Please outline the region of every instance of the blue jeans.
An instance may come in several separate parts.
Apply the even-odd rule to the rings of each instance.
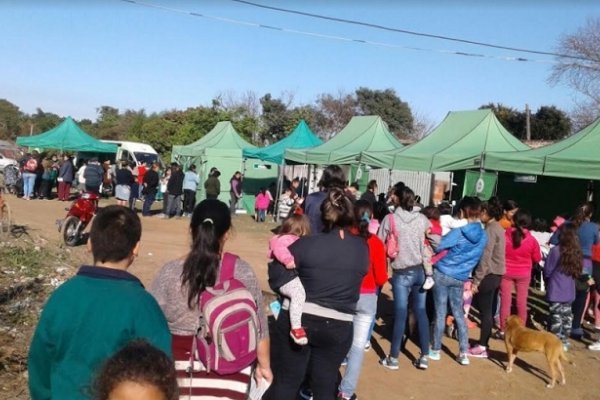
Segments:
[[[436,270],[434,272],[435,285],[433,289],[436,318],[434,326],[434,334],[432,350],[441,350],[441,341],[444,330],[448,303],[449,301],[451,312],[457,325],[460,353],[466,353],[468,350],[468,333],[464,315],[463,300],[464,282],[453,278]]]
[[[374,320],[377,308],[377,296],[374,292],[373,294],[361,294],[356,307],[356,313],[353,320],[353,339],[351,347],[347,357],[347,364],[344,376],[340,384],[339,389],[345,396],[350,397],[354,394],[361,370],[364,356],[364,348],[370,334],[371,324]]]
[[[27,172],[22,173],[24,197],[30,198],[33,195],[36,178],[36,174],[35,173]]]
[[[260,209],[258,210],[257,211],[257,222],[265,222],[266,218],[266,210]]]
[[[392,278],[392,285],[394,300],[394,319],[393,334],[390,353],[390,357],[397,358],[399,354],[405,330],[408,311],[408,296],[412,294],[412,303],[413,311],[417,319],[419,335],[419,344],[422,355],[427,355],[429,350],[429,323],[426,311],[426,291],[422,289],[425,278],[424,270],[422,265],[394,271]]]
[[[154,201],[155,201],[156,193],[147,193],[144,198],[144,201],[142,211],[142,215],[145,216],[150,216],[151,214],[151,207]]]

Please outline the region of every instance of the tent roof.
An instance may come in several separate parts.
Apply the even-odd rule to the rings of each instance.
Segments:
[[[443,121],[427,136],[418,142],[399,150],[375,153],[376,152],[368,152],[364,155],[368,164],[391,169],[429,172],[438,171],[448,171],[478,167],[482,153],[490,151],[505,151],[524,150],[529,148],[507,131],[500,123],[490,109],[482,110],[449,112]]]
[[[495,170],[518,173],[587,179],[600,179],[600,156],[597,151],[600,146],[600,119],[598,119],[577,133],[563,140],[547,146],[531,150],[514,152],[493,152],[485,154],[485,168]]]
[[[71,117],[67,117],[64,121],[52,129],[43,133],[32,136],[21,136],[17,138],[17,144],[21,146],[34,147],[48,149],[57,149],[63,151],[80,151],[110,153],[116,153],[118,148],[116,144],[104,143],[84,132],[75,122]]]
[[[241,151],[245,148],[253,148],[255,147],[243,139],[237,132],[230,121],[221,121],[216,124],[211,131],[198,140],[188,145],[182,146],[173,146],[173,153],[182,156],[186,156],[193,157],[208,153],[225,156],[232,154],[231,150],[238,151],[241,158]]]
[[[340,132],[331,139],[321,145],[311,149],[303,150],[286,150],[285,155],[285,159],[300,163],[313,164],[351,164],[362,161],[362,153],[368,151],[381,151],[401,148],[402,144],[390,133],[385,122],[378,116],[355,116],[350,121]]]
[[[243,156],[247,158],[253,158],[271,162],[278,164],[282,164],[284,155],[286,149],[304,149],[317,146],[323,144],[322,140],[313,133],[305,121],[302,119],[288,136],[277,142],[263,148],[247,148],[243,150]]]

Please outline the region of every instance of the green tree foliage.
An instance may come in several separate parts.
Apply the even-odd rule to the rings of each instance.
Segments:
[[[20,133],[21,129],[21,122],[22,114],[18,107],[12,103],[5,99],[0,99],[0,139],[14,139]]]
[[[53,128],[65,119],[57,115],[57,114],[46,112],[39,108],[36,108],[36,113],[31,115],[28,119],[33,126],[32,133],[35,134],[39,133],[44,132]]]
[[[572,125],[570,119],[566,113],[554,106],[543,106],[538,109],[536,113],[530,115],[531,135],[531,140],[556,140],[564,138],[571,134]],[[499,104],[490,103],[480,107],[479,109],[491,109],[502,125],[510,132],[517,137],[522,140],[526,139],[526,116],[525,111],[521,111]]]
[[[262,107],[262,128],[260,131],[260,140],[269,143],[273,143],[286,136],[288,132],[287,128],[289,125],[289,117],[287,107],[281,99],[273,98],[269,92],[259,99]]]
[[[400,138],[405,138],[411,136],[413,132],[413,125],[414,121],[410,106],[399,98],[394,89],[374,90],[360,86],[356,91],[356,98],[361,115],[379,115],[383,120],[387,122],[390,131]]]

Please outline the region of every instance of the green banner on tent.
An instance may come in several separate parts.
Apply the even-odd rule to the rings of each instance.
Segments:
[[[482,200],[487,200],[494,195],[497,181],[497,174],[494,172],[483,172],[467,170],[465,174],[465,180],[463,188],[463,197],[468,196],[477,197]]]

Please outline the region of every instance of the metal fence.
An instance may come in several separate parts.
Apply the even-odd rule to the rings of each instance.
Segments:
[[[380,192],[386,192],[390,186],[400,181],[404,182],[406,186],[410,187],[416,195],[420,196],[422,203],[426,205],[431,201],[433,174],[424,172],[402,171],[391,171],[387,169],[373,169],[369,171],[369,180],[376,179],[379,191]]]

